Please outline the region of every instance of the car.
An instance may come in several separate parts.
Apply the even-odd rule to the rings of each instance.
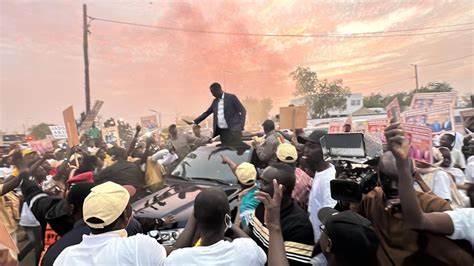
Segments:
[[[191,152],[181,161],[180,161],[165,178],[165,186],[156,192],[142,198],[133,203],[134,216],[139,219],[143,218],[148,219],[157,219],[162,218],[168,215],[175,215],[176,221],[174,224],[159,231],[149,233],[164,245],[172,245],[176,240],[184,228],[188,218],[192,214],[195,197],[204,189],[214,187],[220,188],[227,194],[233,215],[235,215],[237,208],[237,201],[238,195],[242,188],[231,170],[226,164],[222,163],[222,155],[228,156],[237,164],[251,161],[253,150],[249,145],[238,150],[232,148],[216,146],[214,143],[206,146],[202,146]]]

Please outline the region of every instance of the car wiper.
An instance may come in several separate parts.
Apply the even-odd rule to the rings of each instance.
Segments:
[[[168,176],[172,177],[186,181],[187,181],[191,180],[189,178],[178,175],[169,174],[171,175]]]
[[[219,179],[210,178],[204,177],[194,177],[190,179],[195,180],[202,180],[214,182],[221,184],[227,185],[229,186],[233,184],[226,182]]]

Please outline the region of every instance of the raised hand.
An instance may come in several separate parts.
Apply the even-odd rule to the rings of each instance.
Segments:
[[[265,211],[264,218],[266,226],[270,228],[270,227],[279,228],[280,226],[280,214],[281,202],[283,194],[283,187],[281,184],[279,185],[276,179],[273,179],[273,183],[274,191],[272,198],[268,193],[261,191],[257,191],[255,198],[259,200],[263,203],[265,207]]]
[[[405,133],[402,128],[400,123],[393,123],[385,129],[385,134],[388,144],[388,148],[393,154],[397,159],[406,160],[409,158],[409,153],[410,145],[409,141],[404,137]]]

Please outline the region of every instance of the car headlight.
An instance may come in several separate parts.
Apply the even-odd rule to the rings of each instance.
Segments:
[[[156,239],[163,245],[168,246],[173,245],[176,241],[184,229],[185,228],[176,228],[178,229],[160,230],[154,230],[149,232],[148,235]]]

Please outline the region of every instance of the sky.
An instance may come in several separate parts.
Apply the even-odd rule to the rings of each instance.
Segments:
[[[290,99],[294,98],[295,84],[288,74],[300,66],[308,67],[317,72],[319,79],[341,79],[352,92],[367,94],[380,93],[387,94],[415,89],[413,64],[418,64],[420,86],[432,81],[446,81],[462,94],[474,93],[474,30],[451,32],[452,30],[474,28],[474,2],[470,0],[395,1],[313,0],[253,0],[231,1],[210,0],[182,1],[131,1],[94,0],[86,2],[89,16],[106,19],[156,26],[205,31],[277,34],[351,34],[363,32],[396,31],[402,36],[362,38],[325,37],[303,38],[208,34],[154,29],[92,20],[89,29],[90,84],[92,100],[104,100],[100,116],[122,118],[134,124],[142,116],[151,115],[149,109],[161,111],[164,123],[170,123],[178,116],[188,115],[197,116],[209,106],[212,100],[208,85],[216,81],[222,84],[225,91],[234,93],[239,97],[272,98],[275,107],[287,105]],[[23,128],[42,122],[62,125],[62,110],[73,104],[77,116],[85,109],[84,90],[84,65],[82,39],[82,2],[61,0],[1,0],[0,6],[0,130],[8,132],[23,132]],[[451,31],[436,34],[412,35],[404,29],[431,28],[416,32]]]

